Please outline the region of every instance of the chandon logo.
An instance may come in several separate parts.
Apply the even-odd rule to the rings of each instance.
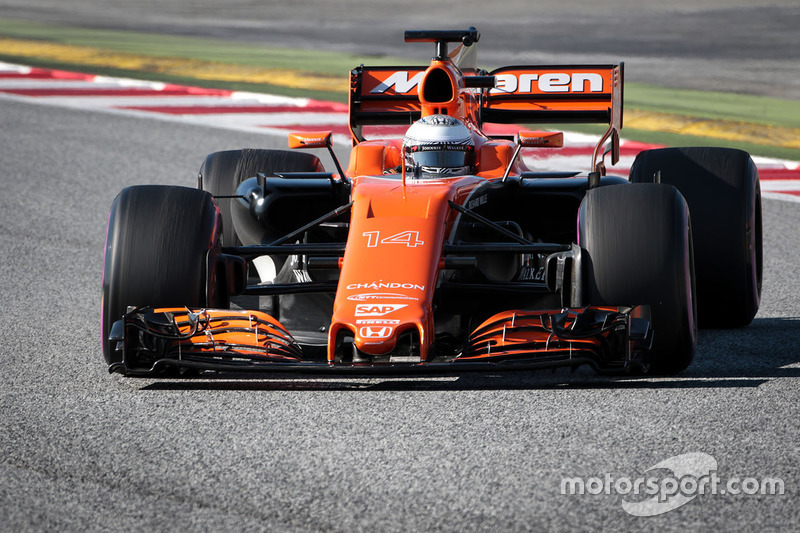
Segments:
[[[382,282],[360,283],[352,283],[347,285],[346,288],[350,290],[357,289],[370,289],[374,290],[387,289],[408,289],[424,291],[426,286],[410,283]]]

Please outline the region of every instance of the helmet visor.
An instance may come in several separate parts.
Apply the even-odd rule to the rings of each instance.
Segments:
[[[459,168],[471,165],[473,152],[473,147],[466,145],[425,145],[419,146],[406,147],[408,163],[415,166],[441,168]]]

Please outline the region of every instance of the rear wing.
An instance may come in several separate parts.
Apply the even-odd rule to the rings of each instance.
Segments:
[[[482,90],[479,118],[484,123],[615,123],[618,128],[622,128],[623,66],[617,65],[516,66],[499,68],[488,74],[496,79],[495,88]],[[374,124],[410,124],[419,118],[421,108],[417,89],[427,68],[421,67],[371,67],[361,66],[351,71],[350,120],[351,127]]]

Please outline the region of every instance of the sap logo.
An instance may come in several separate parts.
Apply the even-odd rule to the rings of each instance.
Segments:
[[[369,92],[372,94],[382,94],[394,86],[394,93],[401,94],[407,93],[416,88],[423,76],[425,72],[419,72],[409,79],[409,71],[399,71],[392,74]]]
[[[384,316],[407,306],[407,304],[356,304],[355,316],[373,316],[377,317]]]
[[[379,339],[384,339],[390,337],[392,333],[394,328],[390,326],[384,326],[380,327],[376,326],[365,326],[360,328],[359,333],[362,338]]]
[[[540,74],[534,73],[528,73],[517,75],[509,73],[495,75],[496,81],[496,87],[489,92],[494,93],[532,93],[533,81],[537,82],[538,92],[551,93],[571,92],[575,93],[594,92],[603,92],[603,76],[597,73],[544,73]]]

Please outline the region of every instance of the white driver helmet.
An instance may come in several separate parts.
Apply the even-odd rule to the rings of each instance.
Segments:
[[[406,165],[421,178],[436,178],[457,175],[472,174],[473,168],[475,147],[470,131],[461,121],[450,116],[437,114],[424,117],[412,124],[404,138],[404,153]]]

